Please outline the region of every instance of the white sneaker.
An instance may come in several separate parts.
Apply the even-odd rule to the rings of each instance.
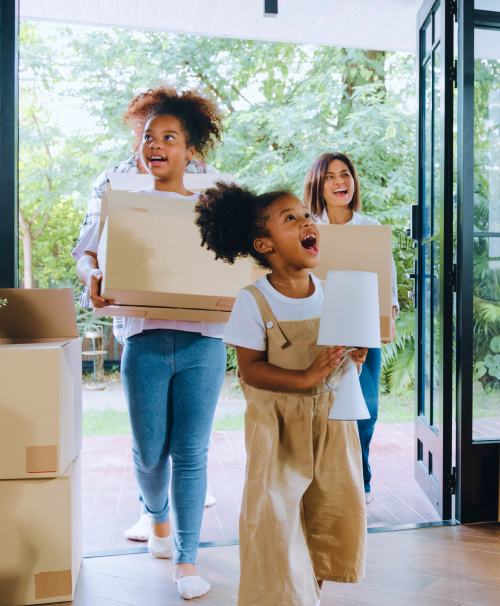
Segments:
[[[371,503],[374,499],[374,498],[371,493],[372,492],[368,492],[366,493],[365,494],[365,502],[367,505]]]

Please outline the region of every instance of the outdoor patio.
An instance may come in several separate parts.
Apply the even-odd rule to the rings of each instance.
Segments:
[[[85,438],[82,454],[83,470],[83,507],[84,553],[137,547],[142,544],[124,539],[123,532],[138,519],[139,511],[136,483],[133,475],[131,445],[131,436],[99,436]],[[379,423],[376,427],[371,454],[371,462],[373,473],[372,489],[375,499],[367,508],[369,527],[400,525],[436,521],[440,518],[413,478],[413,422],[399,423]],[[209,458],[208,480],[210,492],[218,499],[215,505],[205,509],[201,537],[201,542],[234,540],[238,538],[238,518],[244,480],[245,456],[243,430],[236,431],[213,432]]]

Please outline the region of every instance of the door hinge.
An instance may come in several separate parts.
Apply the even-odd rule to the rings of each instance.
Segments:
[[[447,486],[451,494],[454,495],[456,490],[456,482],[457,476],[456,467],[453,467],[451,472],[447,477]]]
[[[453,292],[457,292],[457,268],[456,264],[453,264],[451,271],[449,273],[449,285],[452,286]]]
[[[450,12],[454,17],[456,23],[458,20],[458,5],[457,0],[450,0]]]
[[[454,88],[457,88],[457,60],[454,60],[452,65],[450,68],[450,79],[453,83]]]

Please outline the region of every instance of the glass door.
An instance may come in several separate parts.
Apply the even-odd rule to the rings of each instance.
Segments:
[[[500,2],[496,0],[458,0],[458,130],[457,263],[458,267],[457,312],[457,467],[458,471],[457,518],[463,523],[498,519],[498,477],[500,430]]]
[[[446,0],[436,2],[426,2],[420,11],[417,24],[419,40],[418,58],[419,116],[418,125],[417,206],[414,210],[412,231],[416,244],[415,301],[417,321],[417,363],[415,467],[415,478],[443,520],[452,517],[452,495],[454,488],[454,474],[452,466],[453,302],[454,293],[453,234],[453,99],[454,78],[453,37],[454,22],[453,2]]]

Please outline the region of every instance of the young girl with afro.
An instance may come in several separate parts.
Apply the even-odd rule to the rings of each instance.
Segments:
[[[207,485],[207,454],[214,413],[225,374],[226,352],[222,339],[225,324],[123,318],[124,347],[121,370],[129,410],[133,440],[134,472],[152,525],[148,546],[150,553],[159,558],[174,558],[175,566],[174,578],[181,596],[186,599],[196,598],[208,592],[210,584],[198,575],[195,566]],[[221,137],[221,119],[214,103],[196,91],[178,92],[172,88],[161,87],[138,96],[128,109],[141,132],[140,155],[142,164],[154,178],[154,186],[140,191],[145,194],[190,200],[200,197],[185,188],[183,178],[187,164],[196,157],[203,159],[203,154]],[[102,276],[97,264],[98,222],[95,229],[79,243],[77,271],[81,280],[90,287],[90,297],[95,307],[102,307],[114,303],[99,296],[99,286]],[[170,516],[171,507],[175,518],[175,532],[171,533]],[[169,502],[169,482],[173,503]]]
[[[271,272],[239,292],[224,335],[224,342],[236,348],[242,387],[246,398],[245,435],[247,458],[245,485],[240,521],[240,553],[241,573],[238,606],[316,606],[320,601],[323,580],[354,583],[363,579],[366,542],[366,518],[360,445],[356,421],[338,421],[327,419],[336,393],[324,386],[324,381],[336,368],[343,351],[341,346],[329,348],[316,345],[323,300],[323,284],[309,271],[318,265],[320,254],[319,233],[309,212],[298,198],[284,190],[258,195],[240,187],[219,182],[216,188],[207,190],[196,206],[202,242],[217,258],[232,264],[239,257],[248,257]],[[359,349],[349,354],[359,364],[364,362],[367,350]]]

